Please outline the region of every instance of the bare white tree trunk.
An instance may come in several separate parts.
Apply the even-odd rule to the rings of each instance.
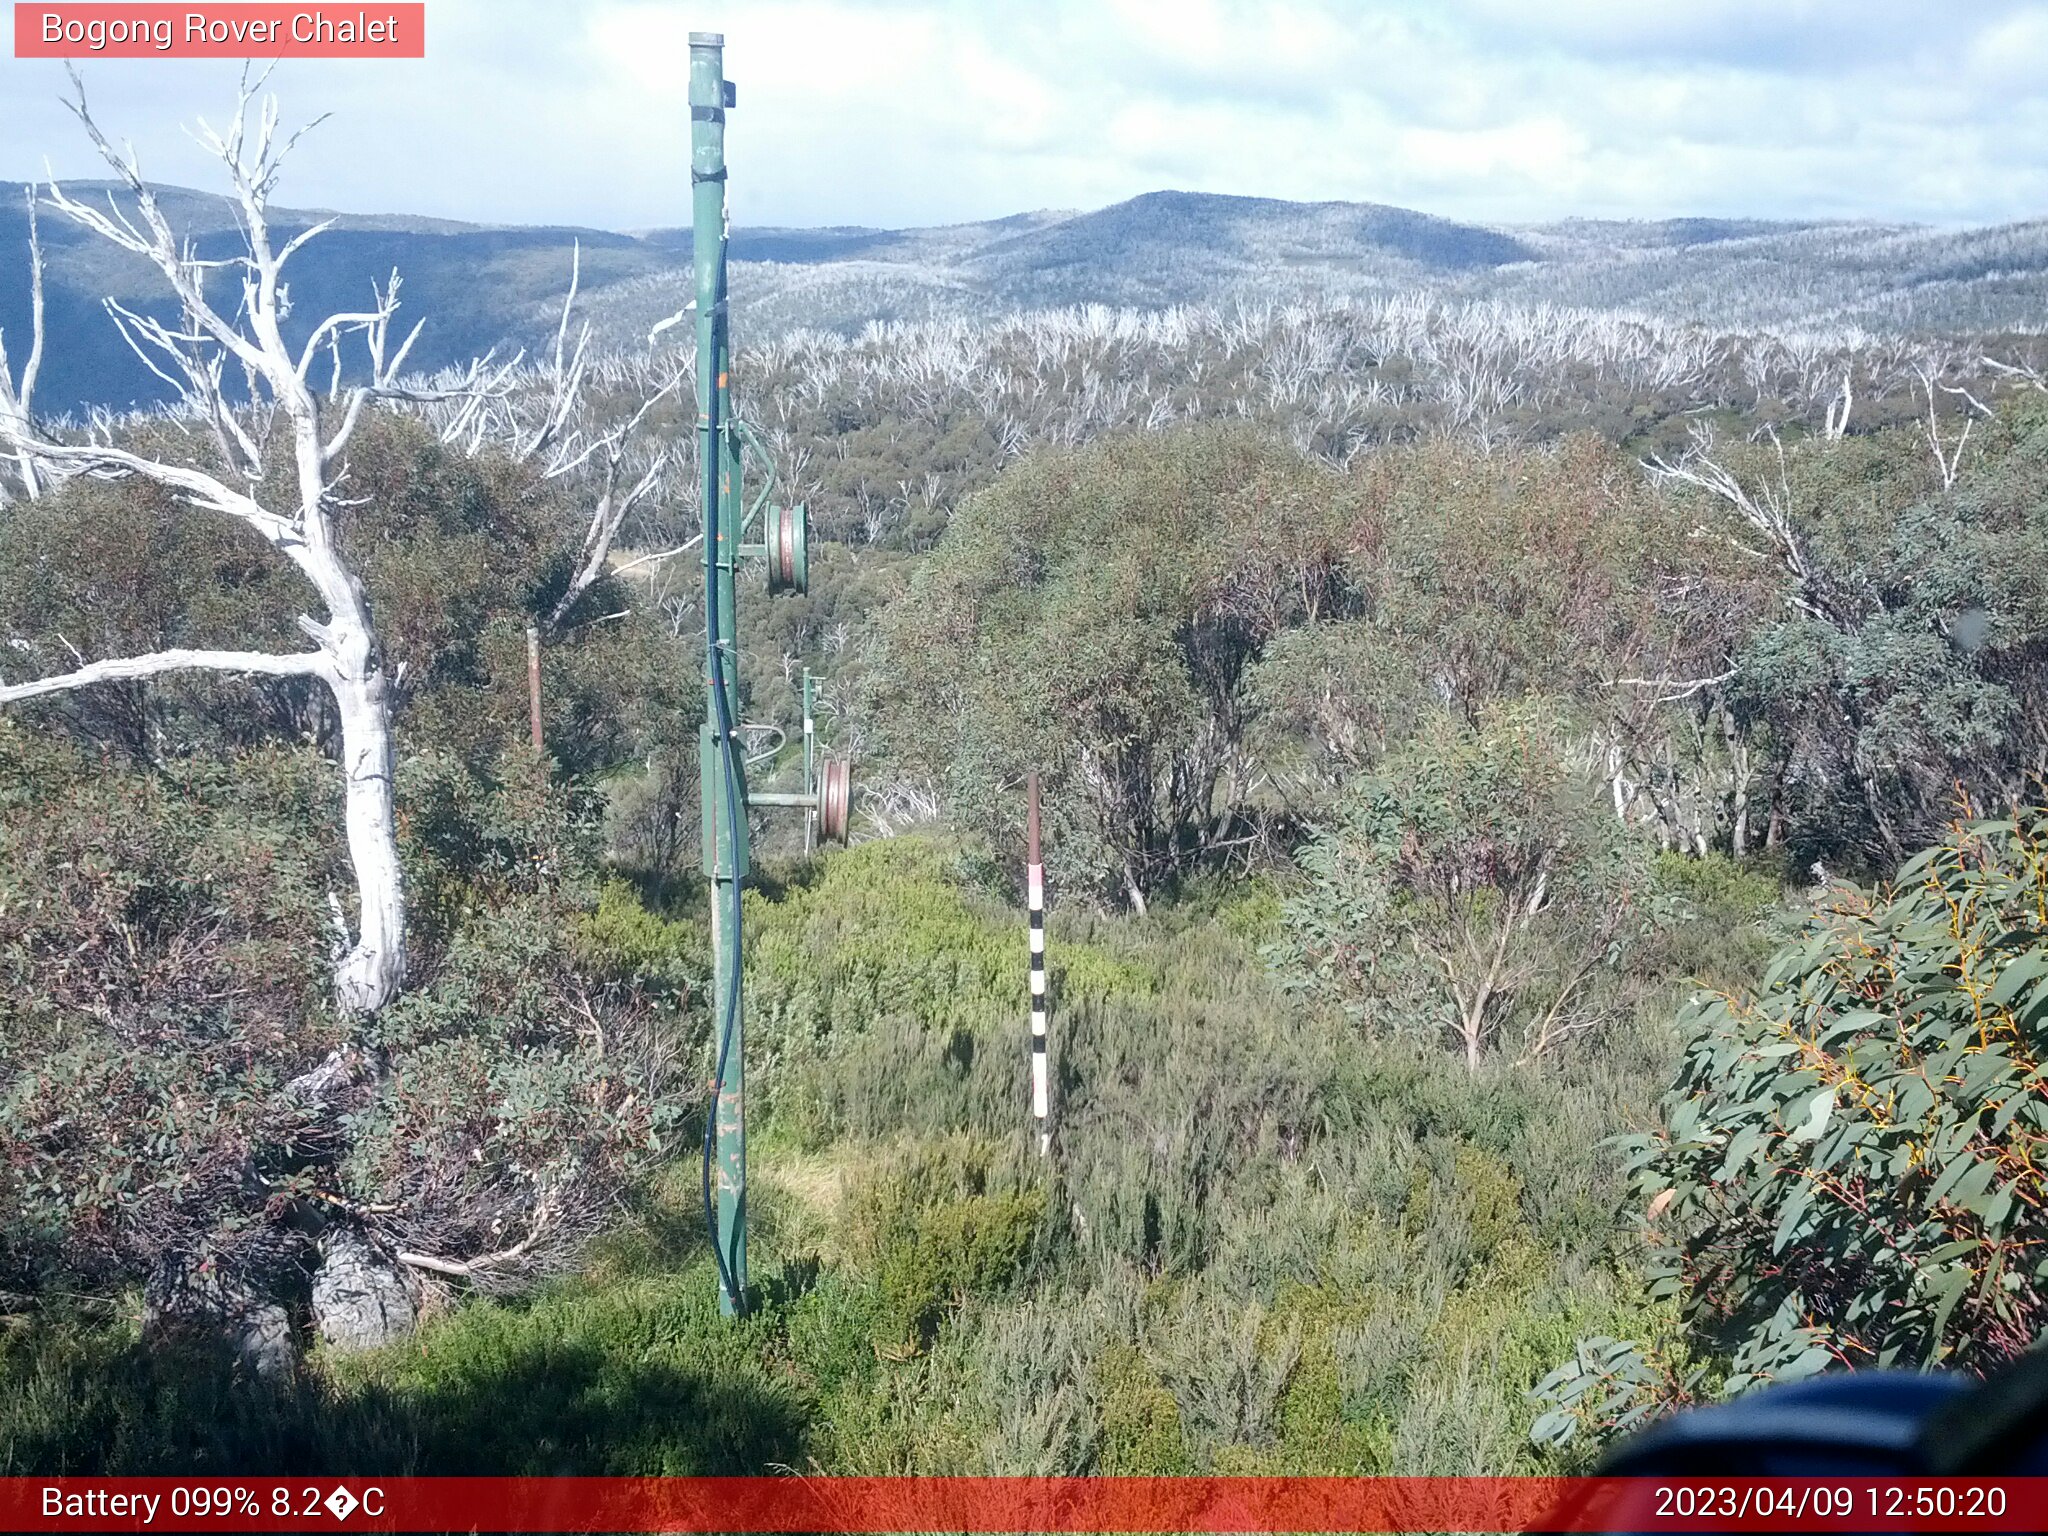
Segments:
[[[403,982],[406,950],[406,902],[395,837],[394,754],[389,719],[387,682],[381,669],[370,661],[353,675],[338,678],[331,684],[341,723],[341,751],[345,782],[345,823],[347,842],[358,885],[357,939],[337,967],[334,982],[337,1002],[344,1010],[372,1012],[396,994]]]
[[[18,397],[0,407],[0,439],[42,477],[142,478],[175,491],[190,505],[237,520],[255,531],[298,570],[319,597],[326,617],[300,616],[313,650],[288,654],[177,650],[87,664],[73,672],[0,687],[0,703],[126,678],[192,669],[316,677],[328,687],[340,718],[346,837],[357,895],[353,932],[334,901],[343,940],[336,945],[335,998],[345,1012],[372,1013],[398,994],[406,964],[406,903],[397,849],[389,688],[362,586],[342,556],[331,515],[332,490],[345,468],[343,455],[368,401],[378,397],[422,398],[395,384],[417,328],[393,350],[389,347],[398,283],[395,273],[366,311],[333,315],[318,323],[295,356],[279,327],[289,302],[280,274],[291,255],[326,226],[317,224],[275,247],[267,223],[267,198],[292,140],[276,143],[276,103],[266,100],[255,125],[248,122],[253,93],[246,80],[232,123],[224,134],[203,127],[202,140],[227,167],[240,207],[247,254],[225,265],[242,270],[240,305],[225,315],[206,295],[206,275],[223,263],[204,261],[172,230],[131,156],[117,154],[95,126],[76,75],[75,115],[133,199],[133,216],[110,198],[105,209],[77,202],[52,185],[50,203],[118,247],[147,258],[169,282],[184,311],[176,329],[109,299],[106,308],[126,341],[154,372],[182,392],[181,411],[207,425],[225,468],[144,458],[99,437],[62,442],[40,434]],[[276,512],[255,500],[276,427],[288,431],[295,506]],[[343,388],[339,343],[359,335],[367,349],[369,383]],[[230,362],[247,378],[251,404],[238,410],[221,382]],[[307,383],[308,370],[323,350],[333,363],[324,396]]]
[[[1952,444],[1945,442],[1936,399],[1937,390],[1962,396],[1977,410],[1988,416],[1992,414],[1968,390],[1940,384],[1938,374],[1933,365],[1923,362],[1916,372],[1916,380],[1925,396],[1927,409],[1926,435],[1944,490],[1952,489],[1958,476],[1962,457],[1974,424],[1974,417],[1966,416],[1961,432]]]
[[[31,305],[31,336],[18,383],[13,375],[4,341],[0,335],[0,421],[18,421],[25,430],[32,416],[33,396],[42,359],[45,334],[45,306],[42,257],[36,210],[36,190],[32,185],[27,192],[27,204]],[[33,458],[27,451],[16,451],[15,464],[23,496],[33,500],[40,494],[40,481]],[[0,505],[8,499],[4,482],[0,480]]]
[[[1790,601],[1812,617],[1832,620],[1820,572],[1813,564],[1795,522],[1786,451],[1774,427],[1767,432],[1776,453],[1776,478],[1759,477],[1753,489],[1714,457],[1715,441],[1711,429],[1696,424],[1690,431],[1688,450],[1675,463],[1655,456],[1642,463],[1661,482],[1692,486],[1733,509],[1750,530],[1764,539],[1765,548],[1759,549],[1743,538],[1729,536],[1728,544],[1750,559],[1779,562],[1793,580]]]

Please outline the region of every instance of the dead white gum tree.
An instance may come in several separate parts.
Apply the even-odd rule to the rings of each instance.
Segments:
[[[664,365],[654,357],[654,342],[674,321],[663,322],[648,338],[647,366],[622,365],[622,359],[608,359],[596,365],[602,385],[630,384],[638,402],[600,414],[591,408],[591,325],[574,326],[580,286],[580,241],[572,249],[572,268],[550,359],[527,365],[523,353],[501,363],[489,355],[472,366],[453,393],[427,395],[423,416],[443,444],[473,457],[489,451],[536,467],[542,479],[572,485],[590,501],[568,582],[546,612],[532,615],[527,626],[533,746],[541,748],[541,645],[566,633],[566,620],[581,598],[606,574],[617,537],[633,512],[658,496],[674,493],[676,458],[667,447],[645,443],[643,431],[659,404],[677,392],[689,376],[681,365]],[[662,562],[695,546],[695,540],[627,562],[620,570]],[[584,622],[593,623],[626,616],[624,611]]]
[[[0,333],[0,430],[9,422],[25,423],[31,418],[34,391],[41,364],[45,331],[45,306],[42,263],[35,188],[26,191],[30,266],[31,332],[28,350],[17,381],[6,350],[4,333]],[[40,480],[32,456],[23,450],[14,453],[10,464],[21,495],[34,500],[40,493]],[[0,473],[0,507],[11,498],[5,475]]]
[[[425,412],[443,442],[470,455],[492,451],[537,467],[545,480],[581,484],[591,505],[567,585],[531,628],[544,637],[560,634],[569,613],[605,572],[619,532],[633,511],[667,493],[677,457],[658,443],[643,450],[643,429],[658,404],[678,392],[688,377],[683,365],[662,365],[652,352],[656,339],[675,322],[663,322],[647,339],[647,366],[621,370],[621,357],[599,362],[600,384],[630,383],[631,415],[622,406],[596,413],[590,405],[590,321],[575,327],[575,300],[582,289],[584,249],[579,241],[569,257],[569,293],[563,297],[552,358],[524,368],[519,357],[495,372],[483,361],[487,385]],[[697,542],[690,542],[630,561],[643,566],[689,551]]]
[[[193,430],[190,455],[151,457],[118,446],[104,420],[84,434],[43,431],[28,410],[42,340],[38,324],[23,382],[0,393],[0,447],[13,455],[27,495],[69,477],[138,478],[168,488],[195,509],[251,528],[305,577],[321,607],[297,620],[312,646],[296,653],[179,649],[94,661],[62,674],[0,685],[0,703],[186,670],[315,678],[328,689],[339,717],[347,845],[357,887],[353,929],[338,895],[329,897],[336,930],[334,990],[338,1006],[351,1013],[373,1012],[392,999],[403,981],[406,959],[406,903],[396,844],[389,686],[362,584],[345,563],[333,517],[346,449],[368,403],[381,396],[418,398],[396,383],[418,327],[393,346],[399,278],[372,290],[369,308],[327,316],[294,351],[280,329],[290,305],[283,273],[292,256],[328,226],[319,223],[277,241],[268,224],[268,200],[283,161],[304,130],[280,141],[276,103],[245,77],[233,118],[222,133],[201,123],[198,137],[228,171],[245,250],[226,259],[206,259],[174,231],[141,174],[133,149],[118,153],[100,132],[74,72],[72,110],[126,192],[89,205],[52,184],[42,193],[48,204],[115,246],[146,258],[167,281],[180,309],[172,324],[107,298],[106,311],[130,347],[179,397],[175,417]],[[261,490],[271,469],[289,464],[290,504],[266,505]],[[344,383],[343,342],[367,354],[354,382]],[[230,400],[225,381],[232,373],[246,389],[246,401]]]

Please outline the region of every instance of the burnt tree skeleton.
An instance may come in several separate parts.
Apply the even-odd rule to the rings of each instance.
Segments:
[[[378,397],[420,398],[397,382],[419,326],[393,344],[398,276],[373,289],[371,307],[322,319],[295,354],[281,332],[291,299],[282,273],[290,257],[329,226],[318,222],[277,243],[269,226],[268,201],[283,162],[306,128],[279,141],[276,99],[255,100],[262,81],[245,79],[225,132],[200,124],[198,139],[227,169],[241,225],[243,254],[207,259],[176,234],[143,178],[133,150],[118,152],[97,127],[75,70],[70,108],[132,202],[132,212],[109,196],[104,209],[74,199],[53,181],[43,195],[47,203],[114,246],[147,259],[168,283],[181,311],[175,326],[107,299],[105,309],[132,350],[178,393],[182,415],[206,424],[223,468],[149,457],[115,446],[103,424],[80,440],[61,440],[38,429],[19,396],[0,415],[0,440],[46,484],[77,476],[152,481],[194,507],[236,521],[254,532],[303,576],[320,599],[324,615],[301,614],[297,622],[313,647],[294,653],[173,649],[88,663],[60,675],[0,686],[0,704],[122,679],[196,670],[315,678],[325,685],[339,715],[347,847],[357,889],[355,927],[338,954],[333,981],[336,1003],[347,1014],[372,1014],[398,994],[406,966],[406,903],[396,841],[390,692],[363,586],[340,549],[333,515],[348,446],[369,402]],[[263,505],[257,490],[272,459],[289,455],[294,504],[282,510]],[[359,336],[368,358],[367,381],[346,387],[341,383],[340,343]],[[208,275],[224,271],[241,276],[237,306],[225,312],[205,292]],[[250,405],[238,412],[224,382],[231,362],[247,381]],[[325,393],[308,381],[323,348],[334,363]]]
[[[540,637],[558,635],[577,601],[606,573],[615,540],[633,512],[666,490],[678,462],[666,446],[640,458],[633,452],[657,407],[677,394],[689,376],[687,366],[659,363],[653,346],[667,322],[647,338],[648,348],[631,370],[608,364],[599,366],[600,384],[627,384],[636,400],[626,418],[615,425],[590,425],[591,325],[587,320],[572,333],[581,287],[580,241],[572,247],[571,272],[549,359],[529,366],[522,353],[501,364],[488,357],[473,366],[463,388],[423,396],[426,418],[444,444],[471,456],[490,450],[536,466],[543,481],[566,481],[582,472],[594,472],[596,482],[568,585],[544,615],[537,615],[533,628]],[[658,563],[696,546],[693,538],[677,547],[637,557],[620,570]]]
[[[654,408],[679,387],[677,369],[642,391],[638,407],[621,425],[572,428],[583,407],[588,329],[569,345],[581,270],[577,253],[538,413],[521,412],[509,382],[519,363],[484,358],[425,386],[404,376],[405,363],[424,321],[396,334],[399,277],[372,287],[370,306],[321,318],[294,350],[282,333],[292,303],[285,265],[332,222],[319,221],[278,241],[270,225],[270,197],[288,153],[320,120],[281,136],[276,98],[259,98],[265,77],[245,77],[224,132],[200,121],[196,138],[226,169],[244,241],[240,255],[206,259],[172,229],[130,148],[118,151],[99,129],[75,70],[68,106],[124,191],[128,205],[81,202],[54,182],[30,192],[32,337],[18,380],[0,348],[0,456],[27,497],[71,477],[144,480],[166,488],[192,507],[240,522],[296,568],[320,597],[325,614],[298,617],[311,649],[284,653],[183,647],[79,663],[68,672],[15,683],[0,677],[0,705],[92,686],[192,670],[320,680],[333,699],[340,720],[348,850],[357,886],[355,926],[337,956],[334,996],[345,1012],[372,1013],[396,996],[405,975],[405,899],[396,850],[391,709],[398,678],[386,674],[362,583],[340,550],[336,526],[349,444],[371,402],[393,402],[436,417],[443,441],[473,453],[492,446],[537,464],[549,480],[595,465],[599,482],[568,586],[544,619],[551,634],[605,569],[613,540],[626,517],[658,489],[671,456],[659,451],[637,473],[628,469],[628,450]],[[123,340],[153,374],[177,392],[174,417],[202,426],[215,452],[174,462],[116,447],[103,417],[81,433],[51,434],[31,414],[44,349],[42,252],[34,216],[42,203],[156,268],[179,305],[171,324],[110,298],[103,305]],[[289,456],[293,505],[267,507],[257,491],[271,462]],[[360,383],[343,382],[343,343],[359,338],[365,364]],[[206,284],[224,273],[242,278],[233,308],[209,298]],[[229,398],[230,369],[246,380],[246,402]]]
[[[5,345],[4,335],[0,335],[0,422],[18,422],[25,429],[32,418],[33,398],[45,344],[45,309],[44,278],[35,189],[32,185],[26,192],[28,232],[31,321],[30,343],[17,383]],[[33,500],[40,494],[41,484],[32,454],[18,448],[15,454],[15,470],[23,497]],[[0,480],[0,506],[8,500],[5,483]]]
[[[600,418],[583,399],[582,345],[566,346],[579,273],[573,270],[552,372],[538,415],[511,387],[518,365],[488,357],[425,381],[404,372],[420,326],[397,329],[399,277],[372,285],[363,308],[293,321],[287,262],[328,226],[273,228],[272,187],[300,134],[280,133],[277,104],[245,73],[232,118],[219,132],[201,121],[196,137],[224,165],[242,244],[232,254],[203,254],[175,230],[127,145],[117,149],[99,129],[75,72],[70,108],[117,179],[111,195],[87,199],[53,183],[31,191],[32,333],[20,373],[0,351],[0,501],[43,496],[69,480],[139,481],[166,490],[195,516],[231,520],[255,534],[305,579],[320,600],[296,619],[310,645],[235,650],[175,642],[141,654],[96,656],[55,635],[71,655],[53,675],[0,677],[0,705],[192,671],[317,681],[334,702],[354,900],[330,890],[324,903],[333,927],[332,994],[338,1012],[359,1021],[390,1004],[406,985],[407,907],[396,836],[394,719],[403,672],[387,669],[362,578],[341,545],[342,522],[363,499],[348,490],[350,444],[370,412],[396,406],[422,416],[456,452],[488,451],[530,464],[536,479],[595,487],[565,541],[573,552],[566,593],[541,605],[553,631],[607,567],[612,539],[632,509],[660,488],[668,454],[627,454],[682,373],[637,391],[617,413]],[[562,1179],[504,1198],[488,1240],[454,1228],[379,1225],[411,1204],[364,1207],[321,1190],[293,1193],[302,1233],[318,1233],[312,1272],[314,1316],[336,1348],[379,1343],[411,1326],[418,1288],[452,1279],[481,1290],[514,1286],[545,1270],[593,1229]],[[43,349],[43,259],[33,222],[37,209],[54,209],[102,241],[149,262],[175,302],[155,314],[109,297],[103,308],[126,345],[174,395],[146,449],[104,411],[82,423],[36,419],[32,409]],[[269,1272],[209,1286],[204,1254],[188,1246],[155,1261],[145,1293],[144,1337],[194,1325],[225,1336],[259,1373],[288,1370],[295,1346],[278,1313]],[[272,1096],[277,1110],[342,1132],[340,1117],[383,1080],[390,1064],[381,1049],[341,1045]],[[605,1030],[593,1020],[597,1054],[606,1053]]]

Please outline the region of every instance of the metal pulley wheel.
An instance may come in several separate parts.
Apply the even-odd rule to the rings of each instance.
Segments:
[[[826,759],[821,763],[817,798],[818,834],[821,840],[835,841],[844,846],[850,841],[850,817],[851,785],[850,762],[840,759]]]
[[[794,506],[770,508],[766,521],[764,544],[766,549],[768,585],[771,592],[792,591],[800,595],[807,592],[808,582],[807,533],[807,509],[803,503]]]

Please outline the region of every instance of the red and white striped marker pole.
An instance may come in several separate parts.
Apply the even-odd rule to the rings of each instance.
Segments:
[[[1034,770],[1028,777],[1027,852],[1027,882],[1029,915],[1032,1111],[1038,1126],[1041,1157],[1049,1154],[1049,1122],[1047,977],[1045,963],[1044,881],[1041,854],[1038,776]]]

